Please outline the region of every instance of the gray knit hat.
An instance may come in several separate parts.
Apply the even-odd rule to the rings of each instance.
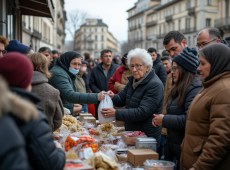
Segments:
[[[196,50],[197,49],[187,47],[183,49],[182,52],[173,58],[173,62],[175,62],[179,65],[184,69],[194,74],[196,74],[198,66],[199,66],[198,54]]]

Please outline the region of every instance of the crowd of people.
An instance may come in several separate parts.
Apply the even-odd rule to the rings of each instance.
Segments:
[[[161,160],[174,161],[176,170],[201,170],[212,169],[227,170],[230,164],[230,102],[228,98],[230,94],[230,44],[228,38],[224,39],[221,31],[210,26],[199,31],[196,38],[197,48],[189,47],[185,37],[180,31],[171,31],[166,34],[162,43],[165,49],[161,54],[153,47],[146,49],[137,48],[132,49],[121,56],[113,55],[112,51],[104,48],[96,62],[87,52],[83,56],[75,51],[60,53],[47,47],[42,47],[36,53],[28,46],[16,40],[8,40],[0,35],[0,135],[5,137],[0,139],[1,148],[0,153],[0,169],[63,169],[65,162],[65,154],[61,147],[53,141],[52,132],[61,126],[63,117],[66,111],[75,116],[82,112],[91,112],[97,120],[100,113],[106,118],[115,117],[115,121],[122,121],[126,131],[142,131],[149,137],[154,137],[157,141],[157,150]],[[98,113],[98,103],[104,99],[105,95],[109,95],[113,102],[114,108],[104,108]]]

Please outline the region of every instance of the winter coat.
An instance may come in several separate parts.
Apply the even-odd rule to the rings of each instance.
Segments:
[[[114,106],[120,107],[125,106],[125,109],[117,109],[115,114],[116,120],[120,120],[125,122],[125,131],[144,131],[147,136],[156,138],[157,142],[160,142],[161,131],[161,127],[154,127],[152,124],[152,120],[153,114],[159,114],[162,112],[163,102],[163,98],[164,88],[162,83],[158,77],[153,69],[134,90],[133,85],[133,77],[129,77],[129,82],[124,89],[113,97],[113,102]]]
[[[25,142],[23,137],[17,126],[12,118],[8,115],[0,115],[0,137],[1,135],[0,144],[0,169],[3,170],[16,170],[14,169],[21,170],[26,170],[30,169],[30,165],[29,164],[28,159],[25,148]]]
[[[53,138],[52,132],[47,119],[44,113],[38,110],[38,117],[32,121],[25,123],[24,121],[13,115],[12,116],[21,132],[24,137],[26,144],[26,149],[29,160],[31,167],[35,170],[63,170],[63,168],[65,164],[65,154],[63,150],[56,147],[54,143]],[[29,93],[22,89],[16,88],[11,88],[12,91],[19,95],[23,98],[35,104],[36,105],[39,101],[39,99],[31,93]]]
[[[109,80],[108,85],[109,90],[113,91],[116,94],[122,90],[128,82],[128,77],[131,76],[131,73],[129,69],[123,66],[119,66],[121,67],[118,67],[112,76]]]
[[[49,84],[48,83],[48,79],[43,73],[36,71],[34,71],[32,81],[32,92],[36,93],[38,95],[41,100],[41,107],[43,108],[44,112],[46,115],[50,125],[53,131],[54,131],[60,127],[62,123],[62,118],[64,114],[64,112],[63,105],[61,100],[59,91]]]
[[[197,170],[225,170],[229,169],[230,165],[230,102],[229,98],[230,94],[230,72],[226,72],[216,76],[204,83],[204,88],[196,97],[193,101],[189,110],[187,118],[186,129],[184,140],[182,144],[181,165],[181,170],[187,170],[193,167]]]
[[[188,88],[186,89],[185,90],[185,95],[184,102],[182,107],[177,105],[178,97],[174,98],[171,94],[167,105],[167,113],[164,117],[162,123],[162,127],[168,128],[167,129],[167,138],[165,158],[167,160],[173,161],[174,156],[175,157],[179,160],[181,151],[181,147],[180,146],[184,137],[185,131],[186,117],[188,109],[193,99],[197,94],[200,90],[202,86],[202,84],[200,80],[200,77],[196,76],[192,81]]]
[[[86,93],[86,88],[84,79],[79,75],[76,75],[75,83],[75,87],[77,92]]]
[[[92,70],[89,82],[90,88],[94,93],[98,93],[102,91],[108,91],[108,82],[111,76],[112,76],[119,65],[112,63],[108,71],[108,73],[107,78],[105,75],[103,71],[102,63],[99,64]]]
[[[37,111],[34,105],[22,99],[9,91],[6,85],[2,79],[0,81],[0,137],[1,135],[0,142],[0,170],[16,170],[14,169],[22,170],[26,170],[31,169],[28,159],[25,145],[26,146],[24,137],[21,132],[11,115],[12,115],[25,122],[31,121],[33,119],[37,117]]]
[[[82,104],[97,103],[98,101],[98,99],[97,94],[93,93],[82,93],[76,92],[76,89],[74,83],[75,79],[71,79],[67,72],[64,69],[57,65],[55,65],[50,71],[52,72],[52,76],[49,80],[49,83],[54,87],[60,91],[60,94],[64,107],[68,108],[71,112],[73,115],[73,108],[74,104]]]
[[[157,57],[156,59],[153,63],[153,67],[155,70],[155,74],[159,77],[165,87],[165,85],[167,77],[167,73],[165,68],[161,61],[160,55],[158,54],[157,53]]]

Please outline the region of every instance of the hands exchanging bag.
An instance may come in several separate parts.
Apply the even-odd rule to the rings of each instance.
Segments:
[[[113,103],[110,97],[108,97],[110,96],[106,94],[105,97],[100,103],[98,107],[98,119],[100,123],[113,122],[111,121],[115,120],[115,109],[113,107]]]

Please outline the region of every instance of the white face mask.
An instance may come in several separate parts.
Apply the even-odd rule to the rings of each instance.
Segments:
[[[79,71],[80,70],[75,69],[71,67],[69,67],[69,70],[72,74],[77,75]]]

